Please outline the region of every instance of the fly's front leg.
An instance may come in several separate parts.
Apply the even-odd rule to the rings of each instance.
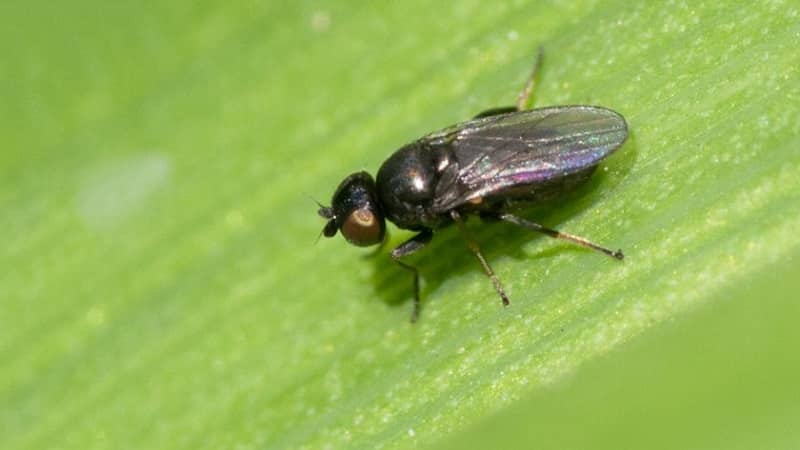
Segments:
[[[461,216],[456,210],[452,210],[450,214],[452,218],[457,225],[469,248],[474,254],[479,261],[486,275],[489,277],[493,284],[496,291],[500,297],[504,306],[508,306],[510,302],[506,294],[500,281],[494,273],[488,262],[482,254],[479,245],[469,236]]]
[[[414,253],[422,248],[431,241],[434,233],[430,230],[426,229],[392,250],[391,255],[392,260],[405,269],[413,273],[414,305],[411,320],[412,323],[418,319],[420,307],[420,301],[419,274],[417,268],[409,264],[403,262],[398,258]]]
[[[582,237],[569,234],[545,227],[539,224],[508,213],[502,213],[497,216],[503,220],[509,222],[536,232],[542,233],[553,238],[568,241],[587,248],[597,251],[614,258],[620,260],[624,259],[624,255],[621,249],[615,251],[592,242]]]

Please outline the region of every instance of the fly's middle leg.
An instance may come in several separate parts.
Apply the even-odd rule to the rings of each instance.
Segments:
[[[543,47],[539,45],[531,73],[518,97],[517,106],[517,111],[523,111],[529,109],[533,106],[533,92],[535,87],[537,75],[540,69],[543,57]]]
[[[469,248],[477,258],[487,276],[489,277],[493,284],[496,291],[500,297],[504,306],[508,306],[510,302],[499,279],[494,273],[488,262],[482,254],[479,245],[469,235],[464,224],[463,218],[461,216],[455,209],[450,212],[451,217],[457,225]]]
[[[528,110],[533,106],[533,93],[535,86],[537,77],[543,58],[543,46],[538,47],[536,56],[532,70],[521,92],[519,93],[516,106],[496,107],[481,112],[473,117],[476,119],[493,116]]]

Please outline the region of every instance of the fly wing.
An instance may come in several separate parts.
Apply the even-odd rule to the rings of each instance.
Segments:
[[[445,172],[436,188],[434,208],[440,211],[449,210],[473,199],[501,194],[504,189],[555,181],[597,165],[603,159],[620,147],[627,137],[627,126],[623,116],[606,108],[591,106],[557,106],[482,118],[460,124],[422,138],[430,146],[449,146],[456,163],[451,165],[452,169]]]

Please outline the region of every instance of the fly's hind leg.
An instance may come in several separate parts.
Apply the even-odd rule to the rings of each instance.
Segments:
[[[624,255],[621,249],[615,251],[592,242],[584,238],[545,227],[539,224],[508,213],[500,213],[498,218],[530,230],[538,232],[554,238],[571,242],[576,244],[599,252],[619,260],[624,260]]]
[[[391,255],[392,260],[405,269],[409,271],[413,274],[414,303],[411,321],[413,324],[418,319],[420,307],[419,273],[417,268],[400,260],[401,257],[414,253],[424,247],[433,238],[433,232],[430,230],[424,230],[392,250]]]
[[[539,45],[532,70],[521,92],[519,93],[516,106],[501,107],[493,108],[484,111],[475,116],[475,119],[527,110],[531,108],[533,104],[533,93],[535,86],[537,77],[543,58],[543,47]]]

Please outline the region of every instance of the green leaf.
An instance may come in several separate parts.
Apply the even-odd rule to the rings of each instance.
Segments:
[[[60,5],[6,2],[0,8],[1,85],[0,226],[7,238],[0,255],[3,312],[0,316],[0,448],[401,448],[436,443],[533,394],[580,404],[583,366],[667,321],[691,324],[691,311],[720,301],[800,255],[800,151],[800,7],[791,2],[523,2],[400,2],[367,6],[344,2],[315,2],[226,4],[186,2],[152,4],[83,2]],[[469,223],[513,302],[504,309],[455,229],[442,230],[429,248],[410,259],[424,276],[422,320],[411,326],[411,279],[383,253],[371,258],[339,239],[314,242],[323,224],[307,195],[326,201],[344,175],[363,168],[373,172],[392,151],[408,141],[491,107],[513,103],[540,44],[546,48],[535,104],[599,104],[623,113],[629,122],[632,137],[599,171],[588,185],[556,207],[528,211],[525,216],[627,252],[624,263],[501,224]],[[641,363],[634,351],[613,357],[620,374]],[[701,437],[713,443],[721,428],[709,427]],[[681,341],[685,353],[703,352],[690,341]],[[409,236],[392,229],[392,245]],[[539,409],[522,413],[533,419],[547,415]],[[788,340],[774,354],[796,350]],[[601,370],[603,380],[613,379],[611,368]],[[686,397],[687,415],[698,414]],[[713,359],[712,373],[725,373]]]
[[[800,308],[795,296],[800,288],[800,266],[787,262],[774,270],[758,274],[735,287],[724,289],[716,294],[711,305],[688,319],[673,323],[601,360],[587,365],[571,380],[546,391],[533,394],[509,408],[451,439],[439,448],[465,449],[506,448],[637,448],[660,449],[691,448],[713,449],[796,448],[800,438],[796,425],[800,416],[800,397],[796,386],[800,368],[800,354],[792,349],[800,339],[797,320]]]

